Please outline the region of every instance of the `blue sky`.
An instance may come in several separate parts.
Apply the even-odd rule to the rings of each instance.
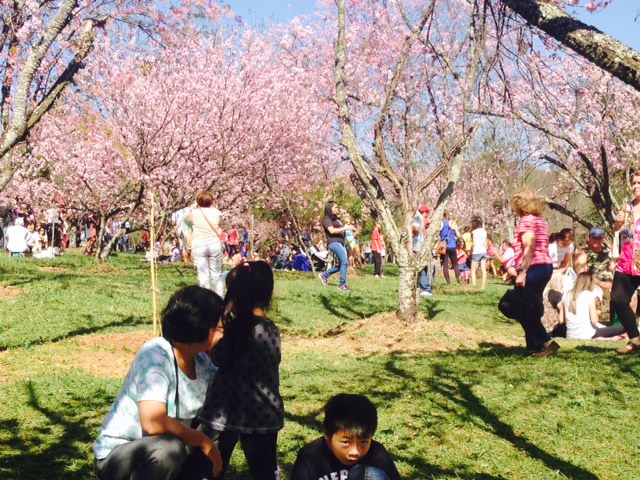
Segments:
[[[640,2],[633,0],[613,0],[610,6],[599,12],[591,14],[582,10],[577,10],[578,17],[584,22],[595,26],[628,46],[640,52],[640,17],[636,22],[635,18],[640,12]]]
[[[612,4],[602,11],[592,15],[581,9],[576,9],[575,12],[580,19],[586,23],[593,25],[634,49],[640,52],[640,24],[634,19],[640,11],[640,2],[633,0],[613,0]],[[233,10],[247,21],[250,25],[259,26],[269,21],[286,22],[298,15],[310,13],[315,9],[316,0],[226,0]]]

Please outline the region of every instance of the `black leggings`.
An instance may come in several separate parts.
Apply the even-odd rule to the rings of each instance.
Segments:
[[[222,471],[216,480],[222,480],[227,470],[232,453],[238,441],[240,441],[253,480],[275,480],[275,472],[277,468],[277,432],[272,432],[261,434],[242,434],[238,432],[230,431],[224,431],[220,433],[219,442],[219,447],[223,463],[223,467]]]
[[[460,274],[457,262],[457,248],[447,248],[446,253],[440,256],[442,263],[443,274],[447,284],[450,284],[450,276],[449,272],[448,259],[451,263],[455,274],[456,279],[459,284],[459,276]]]
[[[617,325],[602,327],[596,327],[595,329],[596,331],[592,338],[608,338],[621,335],[625,332],[624,326],[615,324]]]
[[[630,305],[631,298],[640,284],[640,276],[635,276],[629,275],[619,272],[615,272],[614,275],[611,294],[611,311],[616,313],[619,319],[630,339],[637,338],[640,334],[638,328],[636,315],[633,311]]]

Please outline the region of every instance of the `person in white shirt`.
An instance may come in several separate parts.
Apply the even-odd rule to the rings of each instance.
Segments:
[[[41,243],[39,233],[35,229],[35,222],[28,222],[27,229],[29,233],[27,237],[27,244],[29,248],[30,253],[34,254],[35,253],[39,253],[41,250]]]
[[[119,393],[104,421],[93,447],[95,457],[94,472],[99,480],[148,479],[201,479],[219,475],[222,468],[222,460],[217,446],[205,433],[192,427],[195,418],[202,407],[209,385],[217,370],[210,356],[211,349],[224,335],[218,323],[223,306],[222,299],[213,292],[198,286],[187,286],[174,293],[162,313],[162,337],[156,337],[145,344],[136,355]]]
[[[486,289],[487,274],[486,265],[488,257],[487,242],[487,231],[482,227],[483,223],[481,217],[474,217],[471,222],[472,247],[471,268],[471,278],[472,286],[476,287],[476,273],[479,265],[480,266],[482,279],[482,290]]]
[[[587,272],[583,272],[578,275],[573,288],[565,296],[563,301],[565,309],[566,326],[567,330],[566,335],[568,339],[587,340],[600,337],[614,337],[622,334],[626,331],[622,325],[605,326],[599,322],[600,316],[598,303],[601,299],[594,288],[595,286],[593,275]]]
[[[563,274],[570,265],[572,256],[574,252],[574,246],[573,241],[574,237],[572,229],[568,228],[563,228],[557,235],[556,241],[550,243],[548,249],[554,269],[560,269]]]
[[[193,233],[192,242],[192,256],[197,272],[200,286],[204,288],[210,288],[213,283],[213,290],[220,296],[224,296],[224,283],[222,275],[223,247],[220,224],[221,212],[213,206],[214,200],[212,195],[208,192],[203,191],[196,196],[196,203],[183,219],[189,225]]]
[[[15,257],[20,256],[29,251],[27,240],[29,233],[28,229],[24,227],[24,222],[23,218],[16,218],[13,225],[12,225],[7,228],[5,233],[7,240],[5,247],[10,254]]]

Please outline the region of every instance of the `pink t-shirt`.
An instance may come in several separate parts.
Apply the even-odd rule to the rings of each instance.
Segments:
[[[235,246],[239,245],[238,231],[235,229],[229,229],[227,233],[227,241],[228,245]]]
[[[626,227],[620,231],[621,253],[615,270],[624,274],[636,276],[640,275],[640,271],[634,265],[634,250],[640,255],[640,219],[635,222],[633,233],[628,227]]]
[[[502,257],[504,260],[503,266],[506,270],[512,267],[515,261],[515,254],[514,249],[510,246],[502,253]]]
[[[529,214],[522,216],[518,225],[515,238],[512,245],[515,253],[515,265],[518,270],[521,267],[523,258],[522,236],[525,232],[530,231],[534,233],[535,241],[531,265],[552,264],[551,259],[548,253],[548,236],[549,238],[548,224],[542,217]]]

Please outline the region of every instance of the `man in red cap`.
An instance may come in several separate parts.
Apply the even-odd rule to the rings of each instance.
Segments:
[[[426,231],[430,223],[428,216],[431,210],[427,205],[424,204],[419,206],[417,212],[415,213],[412,225],[413,243],[412,245],[414,254],[418,254],[420,251],[424,242]],[[421,271],[418,283],[420,288],[420,296],[429,296],[433,295],[431,284],[431,258],[429,258],[429,262]]]

